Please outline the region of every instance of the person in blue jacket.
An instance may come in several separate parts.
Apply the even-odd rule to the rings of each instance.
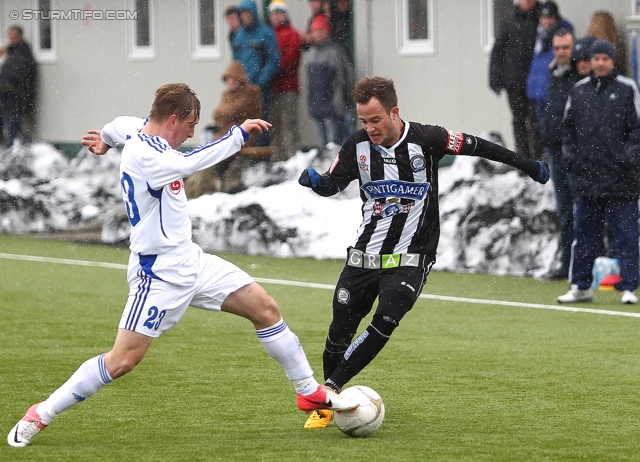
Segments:
[[[636,304],[638,300],[636,292],[639,282],[639,234],[638,229],[640,185],[640,95],[635,81],[620,74],[614,68],[616,52],[613,44],[607,40],[596,40],[591,48],[592,74],[581,80],[571,89],[565,109],[563,124],[562,158],[571,177],[570,186],[574,202],[574,239],[570,271],[571,289],[557,299],[561,303],[592,302],[594,297],[591,287],[593,280],[592,271],[597,249],[602,248],[603,235],[606,228],[611,257],[619,259],[621,280],[613,287],[622,293],[621,302],[627,304]]]
[[[568,21],[563,19],[560,14],[559,9],[556,3],[550,0],[542,4],[540,11],[540,17],[536,37],[533,56],[530,69],[527,80],[527,97],[535,103],[538,122],[539,124],[544,116],[543,111],[547,93],[547,87],[550,75],[550,68],[553,64],[554,57],[555,57],[552,45],[552,40],[556,31],[562,28],[568,31],[573,31],[573,25]]]
[[[259,86],[264,104],[263,108],[264,114],[263,119],[269,121],[271,97],[273,92],[273,83],[280,67],[280,54],[274,30],[260,20],[255,0],[244,0],[237,6],[242,26],[235,34],[232,41],[233,59],[241,62],[247,73],[249,81]],[[269,138],[267,133],[263,132],[256,143],[257,146],[269,146]]]

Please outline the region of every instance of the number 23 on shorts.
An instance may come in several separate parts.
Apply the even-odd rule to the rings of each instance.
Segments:
[[[160,311],[155,305],[149,308],[147,313],[148,317],[146,321],[142,324],[149,329],[157,331],[160,325],[166,314],[166,310]]]

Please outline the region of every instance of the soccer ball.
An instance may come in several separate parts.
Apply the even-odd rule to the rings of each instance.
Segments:
[[[358,400],[361,405],[357,408],[350,411],[334,411],[333,415],[333,419],[338,429],[347,435],[353,437],[365,437],[374,433],[382,424],[385,414],[385,406],[379,394],[374,390],[365,386],[358,385],[350,387],[342,391],[339,395]]]

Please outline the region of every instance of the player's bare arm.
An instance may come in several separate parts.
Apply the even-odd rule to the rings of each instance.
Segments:
[[[99,130],[88,130],[86,135],[84,135],[82,139],[81,144],[88,147],[89,151],[97,155],[103,155],[111,148],[101,139]]]

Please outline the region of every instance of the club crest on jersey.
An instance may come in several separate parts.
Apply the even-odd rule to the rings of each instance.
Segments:
[[[181,179],[170,183],[169,188],[172,194],[176,195],[179,194],[183,187],[183,180]]]
[[[403,213],[407,213],[411,210],[415,203],[401,204],[396,201],[391,203],[381,203],[375,202],[373,210],[373,216],[381,216],[385,218],[397,215]]]
[[[373,199],[394,197],[418,200],[423,200],[429,189],[430,185],[428,182],[422,183],[415,183],[397,180],[383,180],[368,182],[362,185],[361,188],[369,198]]]
[[[461,132],[457,132],[452,130],[447,130],[448,135],[448,139],[447,143],[446,150],[455,154],[459,154],[461,150],[463,144],[464,136]]]
[[[411,157],[410,161],[411,167],[414,173],[416,173],[425,170],[426,166],[426,162],[424,157],[421,155],[417,155],[412,157]]]

